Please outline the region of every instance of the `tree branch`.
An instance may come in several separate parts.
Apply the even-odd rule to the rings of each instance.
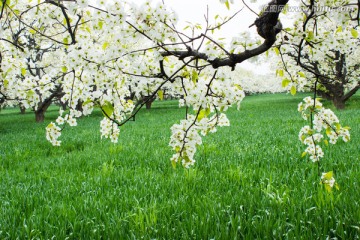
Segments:
[[[189,48],[185,51],[173,51],[169,50],[165,52],[161,52],[163,57],[170,56],[177,56],[180,60],[188,57],[192,57],[195,59],[201,59],[211,64],[214,69],[224,66],[229,66],[233,69],[235,68],[236,64],[240,63],[248,59],[263,53],[267,51],[275,43],[276,39],[276,35],[282,30],[282,26],[278,18],[281,11],[288,0],[272,0],[264,10],[264,12],[256,19],[254,24],[256,25],[258,34],[266,40],[259,46],[253,49],[249,50],[245,50],[244,52],[237,54],[231,54],[226,58],[220,58],[210,59],[208,55],[199,51]]]

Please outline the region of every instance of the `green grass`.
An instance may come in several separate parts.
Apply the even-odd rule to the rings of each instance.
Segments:
[[[298,132],[305,123],[296,110],[298,104],[305,95],[300,94],[295,97],[283,94],[250,96],[245,99],[239,112],[232,108],[228,114],[232,127],[221,128],[215,133],[204,138],[204,144],[198,148],[196,166],[188,170],[179,167],[173,170],[169,159],[172,153],[169,146],[170,126],[184,116],[184,109],[179,109],[174,101],[156,102],[153,109],[141,111],[135,122],[130,122],[121,130],[119,143],[115,145],[106,140],[100,140],[99,125],[100,113],[82,118],[76,128],[66,128],[63,133],[61,148],[53,147],[45,140],[45,126],[56,118],[57,108],[53,107],[47,114],[47,120],[42,124],[36,124],[32,112],[21,116],[15,108],[0,111],[0,239],[251,239],[323,239],[327,238],[355,239],[360,237],[360,177],[359,157],[360,113],[360,96],[356,95],[348,104],[347,109],[337,113],[343,125],[351,126],[351,141],[347,143],[339,142],[336,146],[325,147],[325,156],[320,166],[321,171],[334,171],[340,190],[328,195],[319,183],[318,167],[305,158],[300,158],[304,148],[298,140]]]

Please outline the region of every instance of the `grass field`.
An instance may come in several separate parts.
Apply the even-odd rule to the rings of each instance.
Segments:
[[[33,112],[23,115],[18,114],[18,109],[5,109],[0,112],[0,239],[324,239],[328,238],[347,239],[358,239],[360,235],[360,95],[355,96],[348,104],[346,111],[336,112],[343,125],[351,126],[351,141],[324,148],[325,154],[319,171],[333,171],[341,190],[328,194],[319,183],[318,167],[305,158],[300,158],[304,148],[298,140],[298,132],[305,123],[296,110],[298,104],[305,95],[301,94],[294,97],[284,94],[250,96],[245,99],[239,112],[232,108],[228,114],[232,127],[223,128],[205,138],[196,155],[197,162],[194,168],[188,170],[180,167],[173,169],[169,160],[172,153],[169,146],[170,126],[184,116],[184,109],[179,109],[174,101],[155,102],[153,109],[141,111],[135,122],[130,122],[121,130],[119,143],[115,145],[106,140],[100,140],[99,121],[102,117],[100,113],[80,119],[78,127],[65,129],[61,138],[63,142],[60,148],[53,147],[45,140],[45,126],[56,118],[57,108],[52,108],[44,124],[35,124]]]

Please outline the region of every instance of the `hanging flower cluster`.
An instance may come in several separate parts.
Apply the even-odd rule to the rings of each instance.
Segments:
[[[313,162],[319,161],[324,155],[323,151],[319,144],[323,140],[325,144],[332,143],[330,144],[335,144],[340,136],[344,142],[348,142],[350,138],[349,128],[341,126],[338,119],[334,113],[329,109],[324,108],[322,104],[318,99],[314,99],[310,97],[306,97],[298,106],[298,110],[301,114],[304,120],[310,121],[310,125],[307,125],[302,128],[299,133],[299,140],[307,146],[305,150],[304,154],[309,154],[310,158]],[[326,140],[324,136],[324,131],[327,138]]]

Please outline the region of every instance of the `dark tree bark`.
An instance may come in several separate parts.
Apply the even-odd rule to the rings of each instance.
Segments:
[[[20,110],[20,114],[25,114],[26,112],[26,111],[25,107],[21,104],[19,106]]]
[[[36,111],[35,109],[35,118],[36,122],[43,122],[45,118],[45,113],[50,105],[51,105],[52,101],[53,100],[49,99],[48,100],[41,104],[40,105]]]
[[[65,94],[61,91],[60,87],[57,92],[52,93],[49,97],[39,104],[37,108],[34,112],[35,112],[35,118],[36,122],[43,122],[45,118],[45,113],[55,98],[60,98]]]
[[[145,96],[143,101],[146,101],[146,109],[151,109],[152,104],[155,100],[157,98],[150,96]]]

